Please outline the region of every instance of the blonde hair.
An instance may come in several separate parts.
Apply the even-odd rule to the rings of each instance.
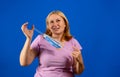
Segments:
[[[64,21],[66,26],[64,32],[62,39],[67,40],[65,41],[69,41],[72,37],[72,35],[70,33],[69,23],[67,18],[66,17],[62,12],[57,10],[58,11],[54,11],[50,12],[46,18],[46,23],[47,27],[49,23],[48,21],[49,17],[53,14],[56,14],[62,17]],[[52,32],[47,28],[46,27],[46,32],[45,33],[50,36],[52,36]]]

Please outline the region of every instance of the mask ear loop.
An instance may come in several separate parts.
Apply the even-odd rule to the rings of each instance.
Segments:
[[[34,29],[37,33],[42,34],[44,34],[36,28],[34,26]]]
[[[36,28],[34,28],[35,31],[41,34],[43,34],[44,39],[48,41],[51,45],[57,48],[62,48],[62,47],[61,43],[55,40],[46,34],[43,33]]]

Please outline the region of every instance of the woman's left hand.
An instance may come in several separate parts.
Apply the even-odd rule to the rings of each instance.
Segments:
[[[76,48],[78,47],[73,47],[74,51],[72,52],[73,60],[74,61],[73,64],[73,71],[77,74],[81,74],[83,72],[84,68],[83,60],[82,59],[82,55],[80,49]]]
[[[80,60],[80,56],[81,52],[77,47],[73,47],[74,52],[73,50],[72,55],[75,62]]]

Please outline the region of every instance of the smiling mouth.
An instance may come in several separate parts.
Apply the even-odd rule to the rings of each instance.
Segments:
[[[56,31],[60,29],[60,27],[58,26],[54,26],[53,25],[52,30]]]

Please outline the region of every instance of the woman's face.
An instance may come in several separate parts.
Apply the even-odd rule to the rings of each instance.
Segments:
[[[66,27],[65,22],[62,17],[56,14],[52,14],[48,19],[48,28],[52,33],[53,34],[58,34],[56,35],[63,34],[64,33],[65,25]]]

